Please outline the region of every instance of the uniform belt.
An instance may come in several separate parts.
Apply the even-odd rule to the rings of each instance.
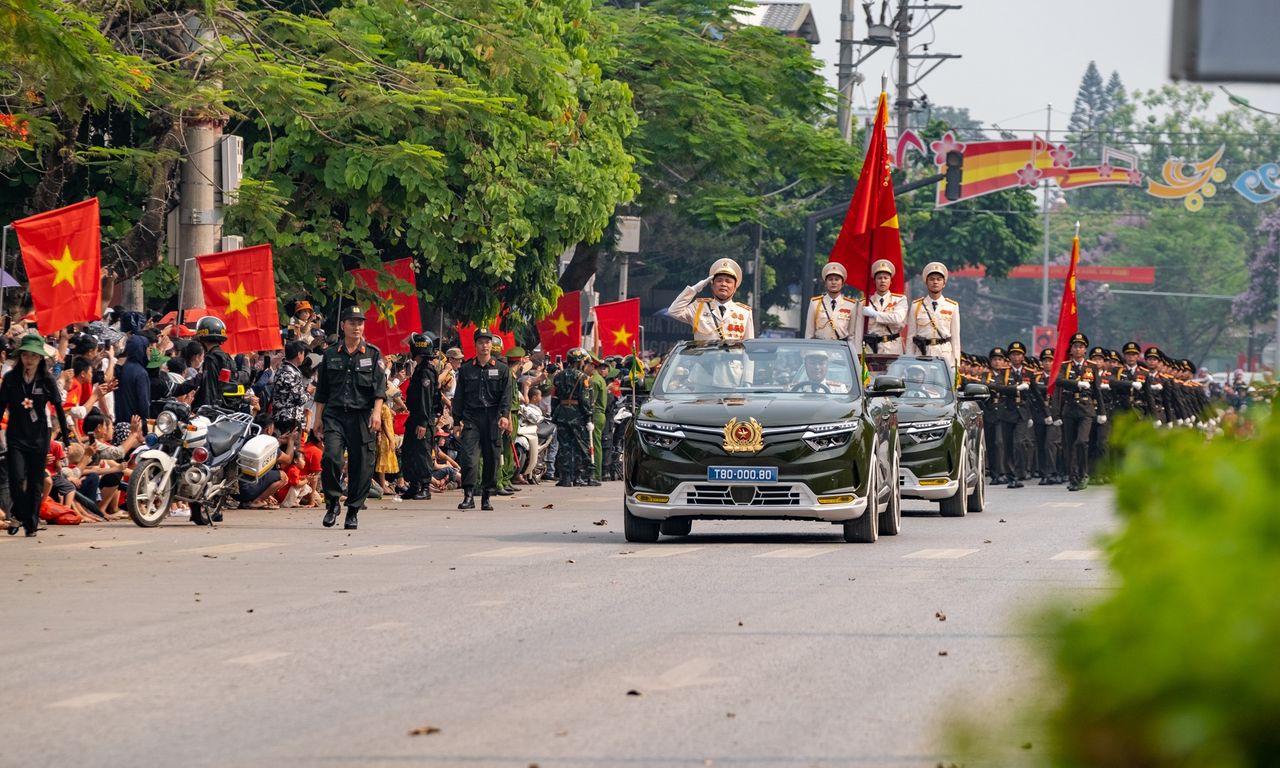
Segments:
[[[916,336],[913,340],[917,343],[926,346],[936,346],[944,344],[949,344],[951,341],[950,337],[942,337],[934,339],[928,339]]]

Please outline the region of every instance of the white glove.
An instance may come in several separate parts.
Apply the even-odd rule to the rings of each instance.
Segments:
[[[1034,420],[1032,419],[1028,419],[1028,424],[1027,422],[1028,429],[1030,429],[1034,427]]]
[[[1016,388],[1019,391],[1027,391],[1030,387],[1029,383],[1024,381],[1018,384]]]
[[[1098,415],[1096,418],[1096,422],[1100,425],[1107,424],[1107,415]]]
[[[1109,383],[1104,381],[1099,385],[1101,390],[1109,391],[1111,388]]]
[[[699,292],[706,287],[710,283],[712,279],[711,277],[707,277],[692,286],[695,292]]]
[[[1060,419],[1056,419],[1053,423],[1054,426],[1062,426],[1064,422]]]
[[[1151,388],[1153,391],[1160,392],[1163,388],[1162,384],[1157,383],[1152,385]]]
[[[1054,421],[1053,417],[1047,415],[1044,419],[1044,424],[1049,425],[1053,425]]]
[[[1153,422],[1155,427],[1161,427],[1163,423],[1161,420],[1158,419]]]
[[[1130,383],[1132,388],[1135,392],[1141,390],[1143,386],[1143,382],[1136,380]]]
[[[860,310],[862,315],[867,318],[875,318],[878,313],[873,309],[869,307],[864,307]]]
[[[1079,390],[1086,390],[1090,388],[1090,382],[1083,380],[1079,380],[1077,385]]]

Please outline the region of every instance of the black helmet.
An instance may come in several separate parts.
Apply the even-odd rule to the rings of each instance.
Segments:
[[[195,334],[197,340],[218,343],[224,342],[227,340],[225,323],[215,316],[211,315],[207,315],[199,319],[197,323]]]
[[[590,357],[587,351],[581,347],[574,347],[567,352],[567,360],[572,363],[577,364],[585,362]]]
[[[416,357],[421,356],[430,356],[434,354],[434,340],[426,333],[415,333],[410,336],[410,341],[409,345],[412,356]]]

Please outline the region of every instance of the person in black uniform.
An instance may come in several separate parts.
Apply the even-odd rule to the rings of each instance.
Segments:
[[[347,468],[347,481],[345,529],[357,529],[359,511],[363,508],[373,477],[376,452],[376,438],[381,429],[381,411],[387,388],[380,349],[362,339],[366,315],[358,305],[348,305],[343,308],[340,323],[341,340],[325,350],[320,363],[315,395],[315,423],[323,425],[323,450],[321,480],[327,508],[322,522],[326,528],[335,525],[341,504],[344,452]]]
[[[206,315],[197,322],[195,337],[205,348],[204,360],[201,367],[200,381],[193,404],[197,409],[206,404],[229,410],[241,410],[245,398],[229,396],[236,384],[233,380],[237,367],[229,354],[222,349],[221,344],[227,340],[225,323],[214,315]]]
[[[1144,417],[1151,412],[1151,390],[1146,386],[1149,372],[1141,363],[1142,350],[1136,342],[1130,341],[1123,346],[1121,351],[1123,362],[1116,376],[1116,405],[1118,410],[1133,413],[1140,417]]]
[[[455,423],[462,426],[460,460],[464,497],[457,509],[475,509],[474,494],[478,462],[483,462],[481,510],[493,510],[489,497],[497,490],[496,475],[499,461],[502,432],[510,428],[511,378],[508,365],[492,355],[493,337],[488,330],[478,328],[474,335],[476,355],[457,370],[457,386],[452,404],[452,413]]]
[[[571,487],[586,480],[590,442],[586,425],[593,419],[592,393],[587,378],[582,369],[589,356],[585,349],[578,347],[569,351],[564,367],[553,380],[552,420],[556,424],[558,449],[557,462],[558,486]]]
[[[1061,484],[1064,476],[1062,442],[1062,434],[1063,420],[1057,415],[1056,397],[1051,401],[1048,391],[1049,379],[1055,354],[1052,347],[1046,347],[1041,351],[1040,358],[1042,371],[1036,383],[1037,394],[1044,405],[1044,413],[1042,417],[1043,437],[1037,431],[1037,441],[1041,450],[1040,457],[1041,485]]]
[[[1031,373],[1025,366],[1025,345],[1017,341],[1008,344],[1007,353],[1008,365],[995,372],[994,380],[990,385],[991,390],[999,395],[996,414],[999,425],[1001,454],[1002,461],[1000,468],[1010,489],[1023,488],[1022,480],[1026,475],[1027,460],[1031,449]]]
[[[435,352],[434,339],[428,333],[414,333],[410,339],[410,351],[415,365],[406,390],[406,404],[408,411],[402,451],[404,476],[410,485],[401,496],[405,500],[431,500],[432,456],[436,421],[443,410],[438,387],[438,374],[432,362]]]
[[[1098,370],[1098,386],[1100,395],[1099,410],[1092,432],[1090,442],[1090,463],[1095,481],[1099,483],[1108,483],[1108,473],[1107,458],[1109,450],[1109,441],[1112,424],[1109,419],[1116,407],[1115,369],[1109,359],[1108,350],[1100,346],[1091,349],[1089,355],[1090,361]]]
[[[27,334],[17,349],[18,363],[0,380],[0,417],[7,411],[8,421],[4,434],[7,450],[5,458],[12,502],[9,512],[8,535],[15,535],[20,527],[25,528],[25,537],[35,537],[39,528],[39,507],[46,477],[47,456],[50,449],[50,433],[46,415],[48,406],[53,404],[64,443],[70,436],[58,388],[47,368],[46,358],[48,354],[43,338],[36,334]]]
[[[1088,340],[1084,333],[1075,333],[1070,340],[1070,359],[1062,365],[1055,386],[1056,414],[1063,422],[1063,440],[1068,459],[1069,491],[1079,491],[1087,487],[1089,464],[1089,440],[1093,425],[1102,413],[1099,385],[1100,374],[1096,366],[1085,360],[1085,353],[1088,348]]]

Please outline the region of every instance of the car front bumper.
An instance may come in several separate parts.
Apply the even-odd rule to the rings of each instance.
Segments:
[[[822,495],[825,503],[804,483],[781,478],[779,482],[757,485],[688,481],[679,483],[670,493],[656,494],[652,492],[628,490],[626,501],[628,510],[634,515],[647,519],[662,520],[675,517],[687,517],[701,519],[795,519],[840,523],[860,517],[867,510],[867,497],[858,495],[853,489],[831,491]],[[668,499],[664,502],[657,500],[664,496]],[[835,500],[846,496],[849,500]]]
[[[902,496],[930,500],[938,500],[952,497],[957,491],[959,487],[959,480],[944,476],[919,478],[909,468],[899,467],[899,483]]]

